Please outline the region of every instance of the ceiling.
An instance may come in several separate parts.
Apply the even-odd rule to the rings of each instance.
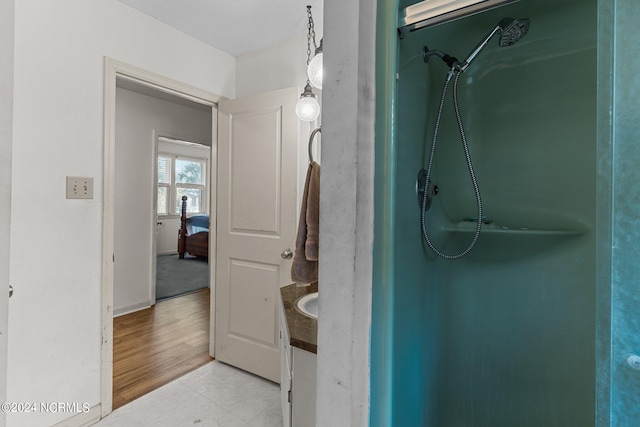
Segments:
[[[306,6],[311,4],[318,44],[322,35],[323,0],[139,0],[119,0],[120,2],[132,7],[176,29],[234,56],[241,56],[298,34],[306,34],[308,21]]]

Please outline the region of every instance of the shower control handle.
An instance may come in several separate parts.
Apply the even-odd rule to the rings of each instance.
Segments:
[[[426,177],[427,173],[425,169],[421,169],[418,174],[416,182],[416,190],[418,201],[418,205],[422,207],[424,197],[427,196],[426,209],[427,211],[431,205],[431,201],[434,196],[438,194],[439,190],[436,184],[434,184],[430,178],[427,184]]]

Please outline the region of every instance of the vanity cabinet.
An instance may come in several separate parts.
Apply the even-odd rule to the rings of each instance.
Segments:
[[[286,317],[281,303],[280,318],[280,351],[281,379],[280,383],[281,395],[281,402],[283,423],[283,427],[291,427],[291,409],[292,387],[292,376],[291,361],[292,357],[288,329],[286,325]]]
[[[293,305],[297,299],[315,289],[296,288],[294,284],[281,289],[280,320],[281,388],[281,399],[283,427],[315,427],[316,411],[317,357],[317,320],[305,316],[294,309]]]
[[[317,355],[308,351],[293,347],[292,385],[291,424],[292,427],[315,427],[316,415],[316,411]]]

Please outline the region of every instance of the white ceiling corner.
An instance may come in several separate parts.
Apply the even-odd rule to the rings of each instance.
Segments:
[[[150,16],[180,31],[234,56],[240,56],[281,41],[297,34],[306,33],[308,20],[306,6],[311,5],[318,44],[322,34],[323,0],[139,0],[118,0],[121,2]]]

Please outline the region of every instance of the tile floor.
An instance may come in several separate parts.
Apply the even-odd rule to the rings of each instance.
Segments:
[[[278,427],[283,426],[280,403],[280,391],[278,385],[220,362],[213,361],[206,365],[118,409],[93,426],[98,427],[121,427],[125,426],[150,427]]]

